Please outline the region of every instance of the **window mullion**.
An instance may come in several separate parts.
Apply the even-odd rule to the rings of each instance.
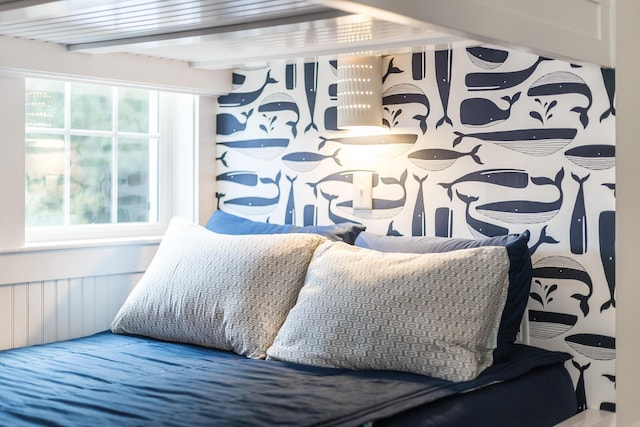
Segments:
[[[71,134],[70,130],[71,126],[71,86],[69,82],[65,83],[64,118],[64,150],[65,162],[64,166],[65,170],[64,175],[64,189],[63,212],[64,218],[63,222],[65,226],[69,226],[71,223],[70,215],[71,217],[71,141]]]
[[[118,182],[119,178],[118,171],[119,170],[118,163],[118,151],[119,147],[118,130],[118,106],[119,100],[118,95],[118,89],[114,87],[112,90],[112,167],[111,172],[112,176],[111,183],[111,223],[114,224],[118,223]]]

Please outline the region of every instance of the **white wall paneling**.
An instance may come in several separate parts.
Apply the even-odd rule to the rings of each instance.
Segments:
[[[140,273],[128,273],[102,276],[28,282],[0,286],[0,320],[3,325],[0,329],[0,349],[34,345],[85,336],[108,329],[113,318],[131,290],[140,278]]]

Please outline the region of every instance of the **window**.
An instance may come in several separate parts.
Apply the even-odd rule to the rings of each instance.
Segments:
[[[133,224],[153,224],[159,222],[160,148],[160,97],[158,92],[133,88],[120,88],[97,84],[27,78],[25,83],[25,223],[28,232],[38,233],[48,228],[64,227],[68,231],[75,226]]]

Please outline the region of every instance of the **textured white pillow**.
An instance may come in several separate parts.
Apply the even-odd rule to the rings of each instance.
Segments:
[[[112,322],[112,332],[147,336],[163,340],[189,343],[231,351],[254,358],[263,358],[292,306],[303,283],[308,265],[316,247],[327,239],[311,234],[255,235],[219,235],[180,218],[173,218],[151,264]]]
[[[509,259],[505,247],[484,247],[443,253],[423,254],[382,253],[335,242],[326,242],[318,248],[309,266],[306,279],[297,301],[268,351],[268,358],[314,365],[355,369],[376,369],[406,371],[453,381],[471,380],[492,363],[492,352],[487,347],[488,335],[501,319],[495,313],[501,313],[506,299],[508,284]]]

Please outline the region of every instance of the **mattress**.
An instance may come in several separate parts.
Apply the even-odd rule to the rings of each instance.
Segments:
[[[575,394],[568,374],[563,365],[569,355],[516,344],[509,360],[493,365],[471,382],[451,382],[413,374],[388,371],[357,371],[309,366],[275,361],[250,359],[232,353],[195,346],[104,332],[93,336],[67,341],[0,352],[0,425],[23,426],[41,425],[54,426],[112,425],[125,426],[165,425],[170,426],[255,426],[278,425],[355,426],[369,423],[384,425],[524,425],[515,414],[533,416],[531,425],[552,425],[574,414],[577,408]],[[529,401],[537,396],[545,402]]]

